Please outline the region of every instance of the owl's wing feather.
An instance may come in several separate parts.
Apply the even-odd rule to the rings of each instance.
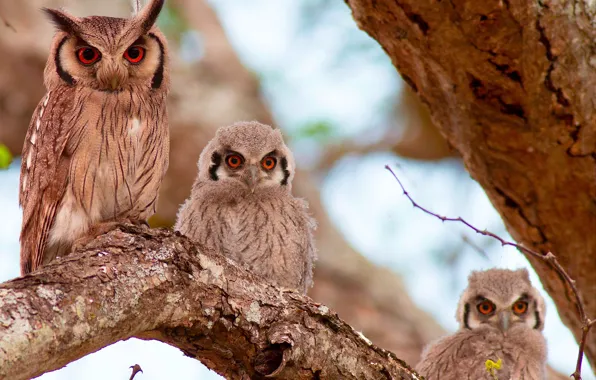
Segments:
[[[485,364],[486,360],[494,357],[494,353],[492,349],[486,348],[486,352],[479,352],[478,350],[484,347],[482,333],[478,333],[474,331],[461,330],[452,335],[444,337],[432,343],[423,351],[421,360],[416,366],[416,371],[427,379],[438,380],[494,380],[487,370]],[[500,371],[497,375],[498,379],[505,379],[507,375],[504,371]]]
[[[49,234],[55,218],[57,208],[63,197],[67,183],[70,158],[65,153],[65,147],[72,133],[68,125],[67,115],[72,103],[73,89],[69,87],[63,87],[48,93],[37,106],[28,129],[22,155],[19,202],[23,210],[23,219],[20,239],[21,243],[21,273],[25,274],[34,270],[42,264],[44,252]]]
[[[296,219],[298,223],[297,229],[303,231],[303,241],[299,245],[304,251],[299,253],[303,260],[304,266],[300,284],[302,292],[306,293],[313,283],[313,276],[314,262],[316,261],[317,255],[314,238],[314,234],[317,224],[315,219],[310,214],[308,208],[308,204],[305,200],[298,198],[294,198],[294,211],[300,217]]]

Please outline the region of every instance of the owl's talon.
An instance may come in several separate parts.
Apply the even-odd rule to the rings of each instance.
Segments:
[[[96,238],[91,236],[87,235],[83,237],[76,240],[73,244],[72,248],[72,252],[76,252],[83,249],[85,247],[92,241]]]
[[[146,220],[142,220],[138,219],[140,220],[131,220],[131,224],[132,224],[139,227],[145,227],[149,228],[150,227],[147,221]]]

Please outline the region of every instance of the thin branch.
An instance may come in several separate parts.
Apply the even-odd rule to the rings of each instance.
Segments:
[[[131,370],[132,368],[132,373],[130,378],[129,379],[129,380],[133,380],[138,372],[144,373],[140,365],[136,364],[134,366],[130,366]]]
[[[581,380],[581,370],[586,340],[590,330],[596,322],[596,320],[591,320],[586,314],[584,304],[578,291],[575,282],[559,263],[555,255],[551,252],[543,254],[523,246],[523,245],[508,241],[493,233],[485,229],[481,230],[471,224],[461,217],[446,217],[433,212],[423,207],[416,202],[406,190],[401,181],[388,164],[384,167],[391,173],[398,183],[403,193],[408,199],[414,207],[431,216],[433,216],[443,221],[462,223],[475,232],[482,235],[490,237],[500,242],[502,246],[511,246],[526,254],[533,256],[542,260],[549,264],[559,275],[563,279],[563,283],[570,288],[574,297],[582,324],[582,332],[575,372],[571,376],[576,380]]]
[[[462,234],[461,239],[462,237],[462,241],[468,245],[485,259],[489,259],[488,255],[483,248],[478,245],[467,236]]]

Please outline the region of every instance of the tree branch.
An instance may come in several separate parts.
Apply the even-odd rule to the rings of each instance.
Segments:
[[[264,376],[285,379],[339,378],[346,379],[419,379],[415,372],[391,353],[375,346],[327,308],[293,291],[279,289],[266,283],[219,254],[201,252],[185,238],[165,229],[148,229],[125,225],[89,244],[84,250],[55,261],[35,273],[0,284],[0,378],[28,379],[56,369],[112,343],[134,337],[159,340],[181,349],[186,355],[199,359],[211,369],[230,379],[250,379]]]

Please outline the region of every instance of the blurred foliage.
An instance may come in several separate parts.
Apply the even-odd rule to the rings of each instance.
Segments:
[[[337,129],[332,122],[322,120],[307,123],[301,127],[296,131],[292,134],[291,138],[295,140],[308,139],[314,140],[318,142],[326,142],[332,137],[336,136],[337,132]]]
[[[158,26],[168,38],[179,43],[183,34],[190,28],[186,20],[181,14],[179,10],[176,6],[166,2],[166,3],[157,21]]]
[[[0,169],[4,169],[8,168],[8,167],[12,161],[13,157],[10,151],[9,150],[5,145],[0,143]]]
[[[332,57],[332,65],[338,67],[347,63],[347,61],[358,60],[385,62],[388,58],[378,43],[364,32],[357,28],[352,19],[350,9],[345,3],[332,0],[303,0],[300,4],[300,9],[298,15],[299,21],[298,23],[299,33],[308,38],[312,38],[312,36],[307,34],[326,33],[329,37],[338,41],[338,48]],[[333,24],[333,28],[328,27]]]

